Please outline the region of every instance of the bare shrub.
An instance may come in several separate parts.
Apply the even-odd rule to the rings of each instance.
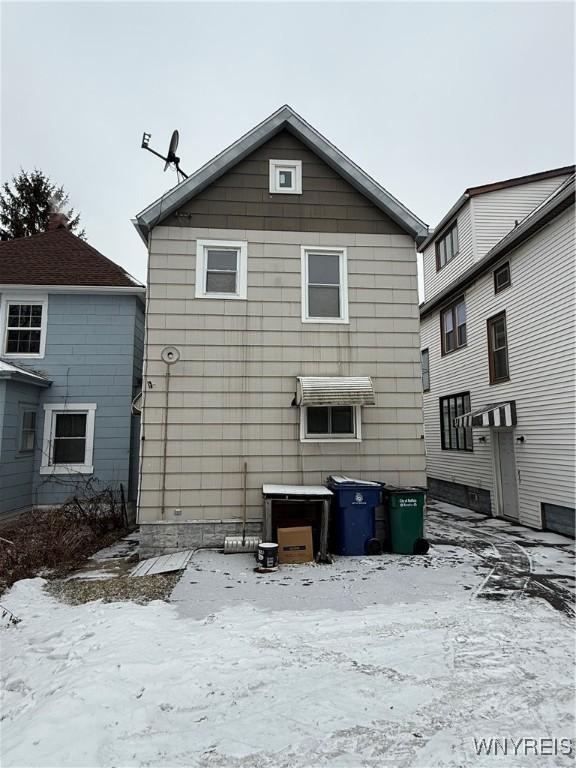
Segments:
[[[49,575],[60,576],[76,568],[88,557],[99,549],[111,543],[124,534],[128,527],[124,505],[118,502],[114,493],[108,489],[98,494],[75,496],[57,508],[37,510],[24,514],[0,527],[0,593],[17,580],[34,576],[41,572],[50,571]]]

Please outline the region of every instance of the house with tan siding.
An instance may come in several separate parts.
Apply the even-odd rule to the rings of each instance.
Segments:
[[[530,526],[574,536],[575,496],[575,368],[574,345],[575,313],[574,166],[570,166],[467,190],[420,247],[423,253],[425,300],[420,310],[428,487],[430,496]]]
[[[425,482],[416,253],[416,244],[427,236],[426,225],[289,107],[284,106],[137,216],[134,224],[149,248],[149,270],[139,511],[144,553],[208,544],[221,545],[226,534],[238,533],[245,500],[250,533],[262,530],[262,484],[315,485],[336,473],[401,485],[422,486]]]

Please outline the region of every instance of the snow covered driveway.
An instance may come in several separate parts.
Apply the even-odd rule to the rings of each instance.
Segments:
[[[573,626],[568,616],[541,598],[520,589],[514,599],[477,598],[492,570],[481,549],[435,543],[428,558],[346,558],[331,566],[290,566],[268,576],[254,575],[250,556],[197,552],[174,592],[172,603],[63,605],[44,593],[40,579],[19,582],[2,601],[24,620],[17,626],[1,630],[2,680],[1,765],[6,766],[195,766],[301,768],[320,766],[418,767],[508,764],[548,766],[572,765],[574,760],[564,756],[476,757],[474,738],[567,738],[573,736]]]

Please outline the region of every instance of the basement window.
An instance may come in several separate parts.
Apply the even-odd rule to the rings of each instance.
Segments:
[[[269,189],[270,193],[275,194],[302,194],[302,163],[298,160],[269,160],[269,180],[270,184]]]
[[[233,299],[247,299],[247,242],[207,240],[197,240],[196,270],[196,298]]]
[[[360,406],[342,405],[333,405],[329,406],[301,406],[300,438],[302,442],[356,442],[361,440],[361,413]]]

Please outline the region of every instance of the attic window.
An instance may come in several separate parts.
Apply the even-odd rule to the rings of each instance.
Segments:
[[[269,174],[270,184],[270,193],[277,194],[302,194],[302,163],[298,160],[270,160]]]

